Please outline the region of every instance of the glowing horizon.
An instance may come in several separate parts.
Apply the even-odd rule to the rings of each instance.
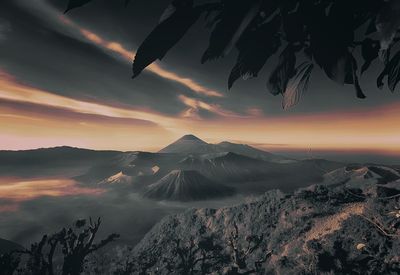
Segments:
[[[166,66],[155,63],[148,67],[147,71],[163,79],[183,85],[193,93],[189,96],[176,89],[176,101],[181,104],[176,115],[167,114],[151,109],[146,106],[142,108],[121,106],[102,101],[90,102],[70,97],[58,95],[59,93],[25,85],[6,72],[0,72],[0,144],[0,149],[29,149],[67,145],[77,147],[95,149],[110,149],[126,151],[138,150],[156,151],[185,134],[192,133],[209,142],[230,141],[239,140],[249,144],[256,144],[261,148],[273,150],[303,150],[309,148],[317,150],[336,150],[377,151],[389,154],[400,154],[400,109],[400,102],[378,106],[345,111],[336,111],[306,115],[275,116],[269,117],[256,107],[237,111],[215,103],[227,99],[222,92],[210,88],[200,81],[188,77]],[[14,2],[44,22],[46,26],[82,42],[89,43],[120,61],[124,66],[134,58],[134,51],[128,49],[128,43],[111,39],[70,19],[46,1],[20,1]],[[202,117],[202,112],[209,114],[208,118]]]
[[[249,144],[270,144],[266,148],[293,150],[312,148],[316,150],[353,150],[376,151],[393,154],[400,153],[400,128],[395,126],[400,124],[400,102],[373,108],[366,108],[344,112],[331,112],[281,117],[267,117],[258,112],[248,116],[241,116],[222,109],[217,105],[211,105],[186,97],[181,97],[182,102],[191,109],[201,108],[215,113],[218,117],[208,119],[182,114],[175,116],[168,116],[149,109],[138,109],[112,106],[99,102],[87,102],[58,95],[22,84],[4,72],[0,77],[0,100],[4,100],[0,107],[0,126],[3,130],[0,134],[0,149],[28,149],[66,145],[94,149],[112,149],[126,151],[141,150],[156,151],[183,135],[189,133],[195,134],[209,142],[217,142],[225,140],[239,140]],[[29,108],[24,107],[29,103]]]

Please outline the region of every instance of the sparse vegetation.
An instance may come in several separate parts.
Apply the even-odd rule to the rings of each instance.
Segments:
[[[83,273],[85,262],[89,255],[97,251],[119,237],[117,234],[112,234],[98,243],[94,242],[102,221],[98,218],[96,222],[90,219],[88,225],[86,220],[78,220],[72,228],[64,228],[60,231],[49,236],[45,234],[40,241],[31,245],[30,249],[15,251],[1,255],[0,268],[1,271],[6,270],[7,274],[51,275],[57,274],[68,275],[77,275]]]
[[[398,254],[400,247],[400,198],[384,199],[363,197],[359,198],[362,192],[353,197],[341,187],[334,188],[323,186],[300,191],[291,196],[282,196],[268,202],[262,201],[273,199],[267,196],[259,202],[253,202],[245,207],[246,211],[261,211],[264,206],[272,212],[265,217],[266,221],[258,220],[261,224],[257,232],[251,231],[243,224],[244,216],[238,214],[234,220],[224,225],[225,235],[221,236],[206,226],[201,226],[197,234],[182,235],[170,240],[158,240],[146,245],[148,250],[116,247],[105,252],[95,253],[118,237],[114,233],[98,243],[93,243],[100,226],[100,220],[94,221],[78,220],[72,228],[64,229],[54,234],[46,236],[26,250],[0,255],[1,275],[23,274],[42,275],[112,274],[117,275],[140,274],[183,274],[187,275],[208,274],[240,275],[247,274],[268,274],[275,272],[301,274],[396,274],[400,271],[400,258]],[[352,205],[359,205],[362,212],[346,213],[352,209]],[[198,219],[194,216],[190,215],[192,223]],[[173,228],[178,226],[175,220]],[[209,211],[213,216],[216,211]],[[319,231],[314,226],[320,226]]]
[[[267,260],[271,253],[266,251],[266,247],[264,237],[263,235],[259,236],[252,235],[245,237],[245,245],[241,245],[239,232],[237,224],[234,222],[232,231],[228,239],[229,250],[231,253],[232,265],[229,269],[227,274],[263,274],[264,270],[263,265]],[[263,250],[265,255],[261,258],[253,262],[252,263],[249,256],[259,249]]]

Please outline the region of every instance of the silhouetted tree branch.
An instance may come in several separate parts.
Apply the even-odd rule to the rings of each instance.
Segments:
[[[262,264],[265,263],[271,254],[271,252],[265,252],[263,257],[253,262],[253,267],[250,267],[249,262],[249,256],[253,254],[257,249],[263,249],[264,237],[263,235],[259,236],[251,235],[245,237],[245,245],[242,245],[238,227],[235,221],[232,230],[228,239],[228,245],[231,249],[231,254],[233,265],[227,274],[231,275],[248,274],[260,274],[262,268]]]
[[[54,257],[57,251],[57,248],[61,247],[61,252],[63,257],[62,270],[62,275],[77,275],[82,273],[85,260],[88,255],[97,251],[119,237],[119,234],[111,234],[106,239],[102,240],[98,243],[94,243],[95,238],[101,224],[100,218],[94,222],[90,219],[89,225],[85,228],[86,223],[85,219],[75,222],[75,229],[72,228],[64,229],[50,236],[44,235],[40,241],[31,245],[30,249],[13,252],[20,255],[28,257],[26,266],[21,268],[22,274],[41,275],[51,275],[55,274]],[[17,269],[20,262],[19,257],[14,258],[7,254],[0,256],[0,269],[9,272],[3,274],[12,274]],[[74,231],[84,228],[79,234]]]

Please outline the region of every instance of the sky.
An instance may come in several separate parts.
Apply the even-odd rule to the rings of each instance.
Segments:
[[[272,151],[339,151],[383,154],[400,157],[400,93],[377,89],[374,78],[381,68],[378,63],[360,80],[368,98],[364,100],[356,99],[353,87],[341,86],[327,79],[320,71],[312,77],[310,88],[299,104],[288,110],[282,110],[281,97],[271,95],[266,87],[266,81],[274,63],[274,58],[268,63],[256,79],[239,80],[231,90],[227,90],[227,78],[236,56],[235,50],[226,58],[201,65],[200,58],[207,46],[208,30],[201,19],[163,60],[151,65],[137,78],[131,79],[131,64],[136,50],[145,37],[157,24],[169,1],[133,1],[126,9],[121,1],[96,0],[84,7],[72,11],[64,15],[67,0],[1,0],[0,16],[0,150],[17,150],[66,145],[86,148],[103,149],[156,151],[184,134],[194,134],[209,142],[219,142],[225,140],[249,144]]]

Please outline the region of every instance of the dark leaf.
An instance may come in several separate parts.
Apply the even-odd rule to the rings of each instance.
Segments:
[[[296,73],[295,64],[296,66],[296,56],[293,47],[289,45],[282,53],[280,57],[278,65],[271,74],[267,83],[267,87],[273,95],[283,94],[287,87],[289,81]]]
[[[283,101],[282,105],[285,110],[297,104],[301,98],[304,92],[307,90],[310,78],[314,65],[310,63],[303,63],[296,68],[297,73],[295,77],[290,80],[286,89],[283,94]]]
[[[188,30],[198,19],[202,11],[200,8],[194,8],[191,6],[186,6],[182,7],[177,7],[173,14],[163,21],[154,29],[140,46],[136,54],[133,64],[133,77],[135,77],[141,73],[143,69],[158,59],[162,59],[165,55],[184,35]]]
[[[159,23],[161,23],[173,15],[176,11],[176,7],[172,4],[170,4],[164,11],[160,18]]]
[[[247,30],[239,41],[237,46],[239,53],[236,63],[229,76],[228,87],[230,89],[235,81],[241,77],[245,79],[252,77],[256,77],[268,59],[277,51],[281,44],[279,36],[277,35],[277,31],[280,25],[280,21],[278,17],[276,17],[270,22],[265,24],[254,30]]]
[[[170,4],[164,11],[160,18],[159,23],[163,22],[164,21],[170,17],[178,10],[182,10],[186,8],[192,8],[193,6],[193,0],[173,0]]]
[[[383,88],[384,84],[384,79],[387,75],[388,79],[388,85],[391,91],[394,91],[399,81],[399,73],[400,63],[399,65],[400,59],[400,52],[398,52],[386,65],[384,69],[380,74],[377,79],[377,87],[381,89]]]
[[[356,91],[356,96],[361,99],[365,99],[366,97],[362,90],[362,89],[359,83],[358,76],[355,75],[354,78],[354,84]]]
[[[376,32],[377,31],[375,21],[376,23],[376,19],[375,17],[371,19],[366,31],[365,35],[369,35]]]
[[[306,47],[305,49],[304,47],[304,53],[305,57],[311,61],[312,59],[312,51],[310,47]]]
[[[383,1],[379,0],[352,0],[351,2],[347,1],[349,4],[349,8],[354,15],[355,25],[354,24],[355,29],[365,25],[367,26],[366,35],[372,34],[372,33],[376,32],[375,21],[376,16],[377,12],[383,7]]]
[[[349,46],[354,42],[354,31],[355,21],[351,7],[348,1],[342,0],[336,0],[331,6],[327,16],[325,6],[321,4],[311,7],[311,18],[308,24],[310,32],[310,40],[313,57],[318,65],[322,67],[328,77],[341,84],[352,83],[352,78],[351,61],[349,58]]]
[[[285,38],[289,43],[293,43],[298,42],[302,43],[306,40],[305,23],[304,17],[307,16],[305,11],[304,13],[305,6],[300,6],[300,7],[297,12],[283,11],[281,12],[282,18],[282,25],[285,37]]]
[[[390,61],[388,65],[387,64],[388,71],[387,69],[388,79],[388,85],[389,89],[393,92],[395,91],[396,87],[400,80],[400,52],[398,52]]]
[[[400,26],[400,1],[396,0],[389,0],[380,11],[377,16],[376,23],[376,27],[380,36],[380,43],[381,51],[388,50],[395,37],[395,35]]]
[[[214,27],[216,23],[220,21],[221,19],[221,15],[222,5],[216,5],[214,8],[208,9],[205,10],[205,16],[204,18],[206,22],[205,25],[206,28],[210,29]]]
[[[366,38],[362,43],[362,55],[365,61],[362,67],[361,72],[362,73],[366,71],[374,60],[379,57],[378,56],[379,48],[379,43],[369,38]]]
[[[366,98],[366,97],[362,90],[361,86],[360,86],[358,77],[357,72],[357,63],[354,57],[352,57],[352,62],[353,80],[354,86],[356,90],[356,95],[357,97],[362,99]]]
[[[67,8],[64,13],[66,13],[71,10],[75,8],[77,8],[83,6],[92,1],[93,0],[69,0]]]
[[[221,12],[220,19],[214,28],[210,36],[209,46],[203,55],[201,61],[203,63],[209,60],[212,60],[226,55],[234,46],[240,38],[242,34],[259,12],[260,4],[260,0],[237,1],[227,0],[222,0],[224,7]]]
[[[131,0],[125,0],[125,6],[126,8],[129,4]]]

